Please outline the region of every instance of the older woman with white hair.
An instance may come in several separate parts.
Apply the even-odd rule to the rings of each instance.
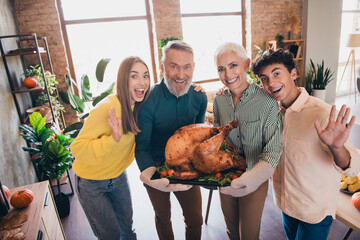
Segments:
[[[236,130],[231,131],[226,140],[235,146],[239,154],[245,158],[247,163],[247,171],[238,178],[232,181],[231,186],[220,188],[220,197],[222,209],[227,228],[227,233],[230,239],[259,239],[260,228],[262,213],[268,189],[268,180],[272,175],[278,163],[282,149],[280,136],[282,128],[280,115],[277,102],[267,94],[265,90],[254,84],[247,81],[247,74],[250,64],[250,60],[247,56],[245,49],[240,45],[233,43],[225,43],[218,48],[215,54],[215,60],[219,77],[221,81],[226,87],[224,94],[215,96],[214,101],[214,126],[218,127],[227,124],[233,120],[237,120],[240,123]]]

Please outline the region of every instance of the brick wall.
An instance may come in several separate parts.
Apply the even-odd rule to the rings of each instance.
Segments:
[[[68,63],[61,30],[60,20],[58,14],[56,0],[15,0],[14,5],[15,15],[17,19],[20,34],[27,33],[35,33],[39,36],[46,36],[49,47],[49,50],[54,73],[58,82],[58,91],[66,91],[65,74],[68,74]],[[63,104],[65,108],[65,121],[67,125],[77,121],[76,112],[71,109],[69,105]],[[37,62],[33,63],[34,59],[28,59],[29,64],[37,64]],[[44,59],[44,68],[49,69],[47,62]]]
[[[61,91],[67,90],[64,81],[64,76],[67,72],[68,64],[65,51],[57,9],[56,0],[14,0],[14,4],[17,20],[18,20],[20,33],[35,32],[40,35],[46,35],[49,43],[51,57],[54,69],[57,79],[60,83],[58,89]],[[251,34],[246,34],[246,40],[247,48],[253,59],[258,51],[253,45],[259,45],[264,41],[273,40],[277,34],[282,34],[287,40],[288,34],[285,27],[289,20],[289,13],[293,12],[299,19],[299,23],[301,26],[302,0],[245,0],[246,8],[246,32]],[[178,37],[182,37],[182,26],[179,0],[150,0],[150,5],[152,16],[154,36],[154,48],[157,50],[159,40],[165,38],[173,36]],[[77,120],[75,112],[71,110],[69,106],[65,104],[66,108],[65,118],[68,125]],[[294,39],[300,38],[301,34],[294,34]],[[158,50],[158,57],[161,55]]]
[[[165,1],[161,0],[152,0],[152,9],[154,29],[155,31],[154,38],[154,42],[157,47],[159,40],[170,37],[178,37],[183,38],[182,27],[180,7],[180,3],[179,0],[169,0]],[[158,51],[159,65],[160,63],[160,58],[161,54],[159,48]]]
[[[298,17],[300,26],[302,23],[302,0],[251,0],[251,8],[250,12],[251,16],[251,43],[252,57],[255,57],[258,50],[254,46],[254,44],[259,46],[263,41],[274,40],[276,35],[279,34],[283,35],[288,40],[288,33],[286,30],[286,26],[289,21],[289,17],[290,13]],[[293,36],[294,39],[301,38],[301,34],[300,33]]]

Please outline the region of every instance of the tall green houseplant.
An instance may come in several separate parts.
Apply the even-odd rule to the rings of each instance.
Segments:
[[[335,73],[328,68],[325,68],[324,64],[324,60],[323,59],[321,65],[319,64],[315,65],[311,59],[310,58],[310,63],[312,78],[312,88],[315,89],[325,89],[329,82],[330,83],[333,79],[333,75]]]

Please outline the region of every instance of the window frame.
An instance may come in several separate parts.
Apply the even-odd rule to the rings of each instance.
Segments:
[[[241,1],[241,11],[229,12],[206,13],[181,13],[181,18],[194,17],[205,17],[224,16],[241,16],[241,24],[242,28],[241,32],[242,36],[242,44],[245,49],[246,47],[245,28],[245,17],[246,13],[245,6],[245,0],[238,0]],[[216,78],[212,79],[207,79],[195,81],[192,81],[199,84],[203,83],[207,83],[219,81],[221,80],[219,78]]]
[[[63,11],[62,6],[62,0],[58,0],[57,3],[63,35],[70,72],[71,77],[76,81],[75,69],[71,52],[67,29],[66,27],[69,25],[78,24],[99,23],[110,22],[129,21],[136,20],[146,20],[148,32],[151,62],[153,78],[154,83],[158,82],[157,68],[155,62],[154,41],[154,37],[152,31],[152,20],[150,12],[150,5],[149,0],[145,0],[145,5],[146,15],[142,16],[113,17],[101,18],[96,18],[73,20],[65,20]],[[80,94],[76,90],[76,94]]]

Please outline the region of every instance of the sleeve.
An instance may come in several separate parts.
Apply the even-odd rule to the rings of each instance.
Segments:
[[[141,131],[135,137],[136,142],[135,153],[135,158],[139,168],[141,172],[151,166],[155,166],[154,161],[150,152],[151,150],[151,140],[153,124],[153,120],[154,114],[150,107],[149,101],[148,104],[144,104],[140,110],[138,114],[138,125]]]
[[[196,118],[196,122],[194,123],[204,123],[205,119],[205,117],[207,106],[207,97],[205,93],[201,92],[200,103],[200,111]]]
[[[109,125],[107,120],[109,115],[109,111],[111,107],[111,103],[104,103],[99,106],[91,111],[88,118],[86,119],[85,123],[78,136],[75,140],[71,145],[71,150],[76,160],[90,165],[96,165],[101,164],[102,161],[107,159],[105,158],[112,153],[112,149],[118,145],[113,138],[111,128]],[[116,114],[119,114],[120,110],[119,108]]]
[[[281,138],[282,126],[282,122],[279,110],[276,101],[272,101],[273,104],[271,104],[269,113],[264,126],[263,131],[263,138],[264,146],[262,151],[258,158],[259,162],[261,160],[269,163],[271,167],[275,169],[278,164],[282,151]]]
[[[219,107],[218,104],[217,96],[215,96],[213,103],[213,113],[214,117],[213,124],[214,127],[219,127],[220,125]]]
[[[349,168],[348,168],[345,170],[343,170],[336,165],[336,166],[340,171],[342,173],[347,176],[353,177],[354,176],[358,175],[360,172],[360,155],[359,150],[354,147],[350,138],[349,137],[345,144],[345,148],[349,151],[350,155],[350,163]]]

